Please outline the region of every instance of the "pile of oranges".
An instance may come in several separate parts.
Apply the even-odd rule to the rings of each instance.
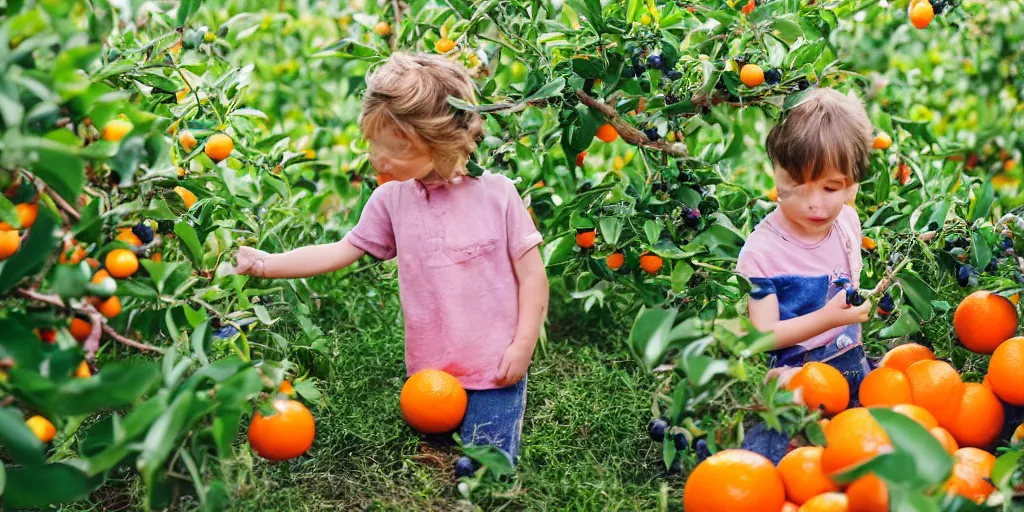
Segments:
[[[846,511],[889,511],[889,495],[886,483],[872,472],[846,485],[835,477],[894,448],[887,434],[871,413],[869,408],[887,408],[910,417],[931,434],[954,459],[953,469],[941,490],[982,504],[994,490],[990,478],[996,459],[987,450],[997,441],[1005,420],[1004,402],[1014,405],[1024,404],[1024,337],[1015,337],[1019,318],[1015,307],[1008,299],[988,291],[978,291],[963,299],[954,315],[954,327],[963,346],[977,353],[992,355],[983,383],[965,383],[954,366],[938,359],[928,347],[913,343],[897,346],[883,356],[879,367],[868,374],[860,384],[859,397],[862,407],[847,408],[850,396],[849,384],[838,370],[823,363],[809,363],[799,370],[785,386],[801,401],[829,418],[821,420],[827,446],[805,446],[792,449],[775,468],[767,458],[745,450],[725,450],[710,457],[695,468],[684,489],[684,507],[687,512],[705,512],[714,510],[779,512]]]

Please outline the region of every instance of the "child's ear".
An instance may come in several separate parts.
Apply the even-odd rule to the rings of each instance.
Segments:
[[[847,188],[847,192],[846,203],[854,203],[859,189],[859,183],[855,182]]]

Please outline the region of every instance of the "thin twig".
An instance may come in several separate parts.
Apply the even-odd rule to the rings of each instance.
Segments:
[[[142,351],[148,351],[162,354],[165,352],[164,349],[145,344],[131,339],[124,336],[119,333],[107,324],[103,323],[103,332],[116,341],[122,344],[136,349]]]
[[[82,343],[83,349],[86,353],[86,360],[90,362],[94,362],[96,353],[99,349],[99,344],[102,332],[102,329],[105,325],[103,317],[92,304],[87,304],[82,310],[89,318],[91,325],[91,330],[89,335]]]
[[[400,27],[402,18],[400,0],[391,0],[392,7],[395,18],[394,30],[396,30]],[[393,31],[391,39],[392,52],[393,51],[397,50],[398,40],[395,36]]]
[[[45,187],[48,195],[53,199],[54,203],[70,217],[77,222],[81,219],[80,213],[51,187],[47,184]]]
[[[669,143],[663,140],[650,141],[647,136],[635,128],[627,121],[620,116],[613,106],[604,103],[594,98],[580,88],[576,92],[582,103],[602,113],[622,138],[626,142],[636,146],[645,147],[675,156],[687,156],[686,146],[682,143]]]

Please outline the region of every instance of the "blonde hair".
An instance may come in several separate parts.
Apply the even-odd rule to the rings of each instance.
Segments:
[[[816,180],[829,169],[837,170],[853,182],[860,182],[866,175],[870,167],[870,153],[872,145],[872,126],[861,100],[841,93],[832,89],[812,89],[801,103],[786,114],[783,120],[770,131],[766,143],[768,154],[775,165],[782,168],[795,182],[800,183]]]
[[[438,55],[395,53],[379,68],[368,75],[358,124],[365,137],[369,139],[382,130],[395,129],[406,135],[414,134],[423,139],[431,150],[435,171],[445,180],[467,174],[466,163],[483,137],[482,118],[478,113],[456,109],[448,103],[447,98],[451,96],[475,104],[474,85],[466,67]]]

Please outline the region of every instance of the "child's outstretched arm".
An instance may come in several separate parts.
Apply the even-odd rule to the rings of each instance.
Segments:
[[[846,293],[837,293],[823,308],[808,314],[786,320],[780,320],[777,296],[772,294],[756,300],[752,298],[749,302],[748,308],[751,322],[759,331],[766,332],[774,331],[776,339],[775,349],[786,348],[807,340],[836,327],[867,321],[872,305],[870,301],[866,301],[860,306],[851,306],[846,303]]]
[[[538,248],[534,247],[513,263],[519,286],[519,311],[516,332],[512,343],[505,351],[497,373],[498,385],[509,386],[518,383],[525,375],[531,360],[549,304],[549,291],[546,271]]]
[[[334,243],[302,247],[284,253],[274,254],[244,246],[239,249],[235,273],[265,278],[305,278],[341,269],[350,265],[366,253],[352,244],[346,239]]]

